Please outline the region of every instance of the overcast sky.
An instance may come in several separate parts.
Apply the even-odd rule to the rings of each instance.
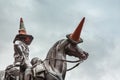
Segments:
[[[32,43],[29,47],[30,47],[30,59],[37,56],[43,59],[45,58],[50,47],[57,41],[61,39],[66,38],[66,34],[72,33],[79,23],[82,18],[84,17],[86,18],[84,26],[81,35],[84,41],[83,43],[78,46],[89,53],[89,58],[78,67],[73,70],[69,72],[67,72],[66,79],[67,80],[118,80],[120,79],[119,75],[120,75],[120,25],[120,0],[58,0],[5,0],[0,0],[0,70],[4,70],[6,66],[13,63],[13,53],[14,55],[13,47],[13,43],[12,43],[16,35],[19,28],[19,21],[20,17],[23,17],[24,23],[28,33],[34,36],[34,39]]]

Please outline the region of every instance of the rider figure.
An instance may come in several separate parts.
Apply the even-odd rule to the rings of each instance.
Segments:
[[[13,42],[14,44],[14,65],[17,66],[23,66],[21,70],[20,68],[20,72],[24,73],[27,68],[31,66],[31,65],[29,61],[29,50],[28,45],[30,45],[31,41],[32,43],[33,37],[32,35],[28,35],[24,26],[24,24],[22,18],[20,18],[20,27],[18,32],[20,33],[18,34],[17,34]],[[24,64],[26,65],[23,65]]]

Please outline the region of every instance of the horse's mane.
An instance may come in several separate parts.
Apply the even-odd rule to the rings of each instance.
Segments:
[[[62,39],[58,41],[53,45],[52,49],[53,48],[55,47],[60,43],[65,39]]]
[[[58,41],[49,49],[46,59],[47,58],[49,57],[51,53],[54,53],[52,52],[56,50],[53,50],[57,48],[55,47],[62,42],[62,41],[66,39],[62,39]]]

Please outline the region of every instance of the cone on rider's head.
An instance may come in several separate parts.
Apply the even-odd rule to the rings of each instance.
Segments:
[[[26,31],[23,20],[24,19],[20,18],[20,23],[19,32],[18,30],[19,34],[27,34]]]
[[[85,19],[85,17],[83,17],[83,18],[78,26],[74,31],[74,32],[68,35],[67,34],[67,38],[71,41],[76,44],[84,41],[80,38],[80,37],[82,29]]]
[[[32,43],[33,37],[34,36],[27,34],[24,24],[22,17],[21,19],[20,17],[20,24],[18,32],[20,34],[17,34],[13,42],[14,44],[16,40],[20,40],[24,41],[27,45],[30,45],[31,41]]]

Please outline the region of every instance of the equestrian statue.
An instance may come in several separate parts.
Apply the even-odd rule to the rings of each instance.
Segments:
[[[42,60],[38,57],[34,57],[30,62],[29,57],[29,51],[28,44],[29,46],[33,39],[33,37],[32,35],[28,35],[24,26],[24,24],[22,18],[20,20],[20,25],[19,34],[17,35],[16,36],[13,42],[14,44],[14,63],[8,66],[5,71],[5,75],[4,80],[65,80],[66,72],[71,70],[78,66],[80,63],[87,59],[89,54],[85,51],[80,48],[79,48],[78,44],[83,42],[83,39],[80,37],[83,26],[85,20],[85,16],[80,22],[76,29],[73,32],[73,33],[66,35],[66,39],[62,39],[56,42],[49,50],[45,59],[43,60]],[[74,61],[70,60],[67,60],[67,55],[69,56],[73,56],[77,58],[79,59]],[[77,64],[68,69],[67,66],[67,62],[71,63],[75,63]]]

